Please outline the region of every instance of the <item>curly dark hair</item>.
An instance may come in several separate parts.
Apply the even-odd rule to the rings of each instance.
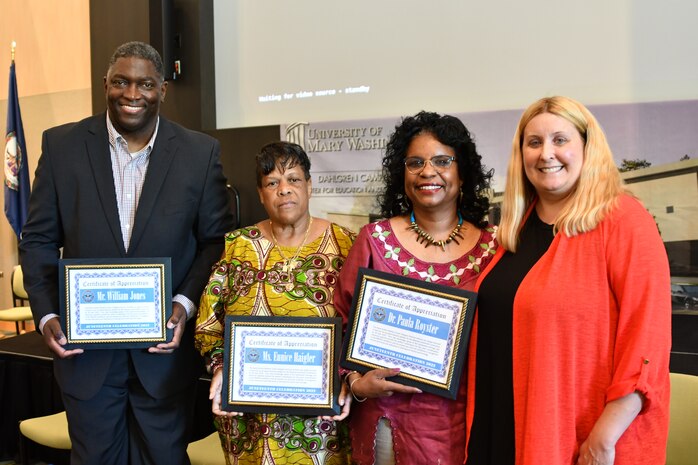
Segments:
[[[412,208],[406,195],[404,187],[405,157],[409,145],[414,137],[421,134],[430,134],[441,143],[452,148],[455,152],[459,177],[463,181],[462,188],[463,195],[458,204],[459,211],[465,220],[478,227],[485,227],[487,223],[486,218],[489,208],[489,200],[485,192],[489,187],[493,171],[485,169],[469,131],[459,119],[453,116],[422,111],[414,116],[406,117],[397,125],[386,146],[386,151],[382,160],[382,175],[385,187],[378,199],[382,217],[387,218],[408,214]]]
[[[300,145],[289,142],[279,141],[267,144],[261,148],[259,153],[256,156],[256,174],[257,186],[261,187],[262,178],[272,172],[278,166],[283,171],[298,165],[302,168],[306,180],[311,179],[310,170],[311,164],[309,158],[304,150]]]

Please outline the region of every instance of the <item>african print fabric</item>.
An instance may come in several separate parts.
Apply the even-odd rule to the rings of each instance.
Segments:
[[[285,268],[286,257],[294,257],[297,249],[293,247],[282,247],[282,252],[254,226],[236,230],[226,236],[226,247],[223,258],[216,264],[201,300],[196,331],[196,345],[203,355],[220,354],[223,347],[223,323],[226,315],[244,315],[310,317],[334,317],[335,311],[332,303],[334,288],[342,265],[355,237],[353,233],[333,223],[320,237],[302,248],[292,269]],[[215,421],[228,464],[251,464],[274,465],[288,464],[339,465],[348,463],[348,438],[345,424],[310,417],[267,414],[259,415],[246,414],[240,417],[216,417]]]

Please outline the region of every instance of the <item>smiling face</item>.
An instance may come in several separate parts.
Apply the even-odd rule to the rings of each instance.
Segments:
[[[262,177],[258,190],[260,201],[272,222],[281,225],[294,225],[304,221],[309,214],[309,200],[312,187],[311,179],[306,180],[304,172],[300,164],[286,168],[282,173],[278,166],[270,173]]]
[[[432,163],[426,162],[422,170],[415,175],[405,168],[404,179],[405,192],[415,209],[426,208],[438,208],[442,207],[451,208],[455,211],[460,189],[462,182],[458,173],[457,161],[453,161],[448,168],[435,168]],[[441,143],[432,135],[428,133],[422,133],[414,137],[410,143],[405,154],[405,159],[416,157],[426,161],[438,156],[444,156],[457,157],[454,149]]]
[[[584,157],[584,141],[576,128],[572,123],[561,117],[550,113],[541,113],[529,121],[524,130],[522,143],[523,165],[527,177],[542,201],[558,201],[567,198],[574,190],[581,173]]]
[[[104,78],[107,107],[110,119],[117,131],[128,141],[130,146],[132,142],[142,142],[144,146],[152,135],[157,121],[160,105],[166,94],[167,82],[158,74],[154,65],[148,60],[136,57],[121,57],[109,68],[107,76]]]

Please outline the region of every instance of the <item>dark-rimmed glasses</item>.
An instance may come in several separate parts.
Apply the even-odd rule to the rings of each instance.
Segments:
[[[409,157],[404,160],[405,168],[412,174],[418,174],[422,172],[428,161],[434,170],[439,173],[447,169],[451,166],[452,162],[456,161],[456,157],[445,155],[438,155],[427,160],[417,157]]]

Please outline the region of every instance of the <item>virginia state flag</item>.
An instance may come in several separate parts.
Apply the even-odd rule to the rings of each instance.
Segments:
[[[4,157],[4,186],[5,214],[9,222],[19,239],[21,231],[27,217],[30,189],[28,169],[26,147],[18,98],[15,69],[15,64],[13,60],[10,69],[8,99],[7,130]]]

